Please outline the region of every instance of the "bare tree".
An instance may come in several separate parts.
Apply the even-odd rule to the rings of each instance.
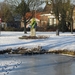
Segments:
[[[6,0],[4,1],[14,6],[16,6],[16,10],[18,14],[19,13],[22,17],[24,20],[24,33],[28,33],[26,31],[26,24],[27,22],[25,17],[26,13],[30,10],[28,9],[33,10],[35,10],[35,14],[36,12],[36,11],[39,6],[40,4],[41,6],[41,4],[40,0]],[[34,14],[34,12],[31,13]],[[33,15],[32,14],[32,16],[33,16]]]
[[[13,17],[10,9],[10,5],[4,2],[3,1],[0,5],[1,5],[0,8],[1,6],[1,11],[2,17],[1,15],[2,20],[6,22],[11,21],[13,21]]]

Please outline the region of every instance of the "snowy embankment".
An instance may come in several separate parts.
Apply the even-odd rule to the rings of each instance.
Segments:
[[[58,36],[56,36],[56,32],[36,32],[36,35],[39,36],[45,36],[49,38],[43,39],[20,39],[18,38],[22,36],[26,35],[24,36],[29,36],[30,34],[30,32],[29,32],[26,34],[25,34],[22,32],[1,32],[0,39],[0,50],[11,49],[9,48],[16,49],[19,47],[21,48],[21,47],[25,48],[23,47],[28,48],[32,48],[40,46],[44,49],[52,51],[55,50],[65,50],[63,49],[67,50],[71,50],[75,51],[75,33],[71,34],[70,32],[64,33],[60,33],[60,35]]]

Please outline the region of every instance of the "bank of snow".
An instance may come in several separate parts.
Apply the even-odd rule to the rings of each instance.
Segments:
[[[39,36],[45,36],[49,38],[43,39],[19,39],[19,37],[27,35],[25,36],[29,36],[30,34],[30,32],[29,32],[26,34],[23,33],[25,32],[1,32],[0,39],[0,50],[4,50],[10,48],[14,49],[20,47],[31,48],[40,46],[44,49],[52,51],[55,50],[62,50],[66,49],[67,50],[71,50],[75,51],[75,33],[71,34],[70,32],[64,33],[60,33],[60,35],[58,36],[56,36],[56,32],[36,32],[36,35]]]

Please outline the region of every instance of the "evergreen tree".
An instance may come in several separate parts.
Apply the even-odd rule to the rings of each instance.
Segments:
[[[28,33],[26,31],[26,17],[25,16],[28,11],[30,11],[29,7],[24,0],[21,0],[21,2],[16,8],[16,12],[20,14],[22,16],[24,24],[24,33]]]

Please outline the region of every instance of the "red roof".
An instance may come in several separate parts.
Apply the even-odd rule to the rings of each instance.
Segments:
[[[32,12],[27,12],[25,17],[27,18],[25,19],[28,19],[32,17],[32,15],[36,17],[36,18],[40,20],[40,18],[41,12],[35,12],[33,15]]]

